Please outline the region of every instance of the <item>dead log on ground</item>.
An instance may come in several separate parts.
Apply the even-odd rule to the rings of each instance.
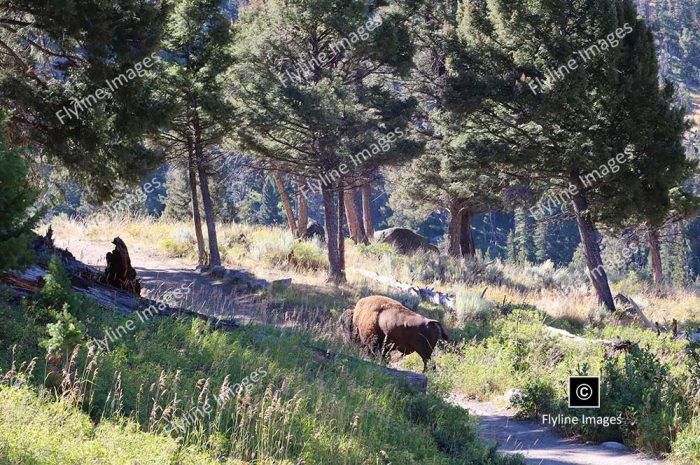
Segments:
[[[427,288],[419,288],[412,286],[414,285],[399,282],[389,277],[383,276],[376,273],[355,268],[350,270],[369,278],[389,287],[395,288],[407,293],[418,297],[425,301],[444,306],[450,309],[454,309],[455,305],[455,299],[447,294],[443,293]]]

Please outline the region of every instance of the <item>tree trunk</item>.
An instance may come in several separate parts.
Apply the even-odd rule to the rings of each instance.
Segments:
[[[198,264],[203,265],[207,263],[206,251],[202,229],[200,210],[199,201],[197,191],[197,183],[196,178],[197,176],[196,165],[194,157],[194,150],[191,138],[188,137],[188,174],[192,205],[192,211],[198,251]]]
[[[372,240],[374,236],[374,229],[372,213],[371,185],[369,179],[366,183],[361,186],[362,206],[363,222],[365,233],[368,239]]]
[[[338,195],[338,210],[337,221],[338,219],[337,243],[339,262],[340,269],[342,276],[342,282],[345,282],[345,245],[344,238],[345,240],[344,231],[345,203],[342,196],[342,190],[339,190]]]
[[[308,206],[307,199],[301,187],[304,181],[303,177],[300,176],[298,180],[299,190],[297,199],[298,209],[298,229],[299,237],[302,238],[306,234],[308,223]]]
[[[351,239],[357,244],[362,243],[367,244],[367,238],[362,224],[357,200],[356,191],[353,187],[344,191],[342,195],[349,230]]]
[[[588,209],[587,201],[584,191],[584,187],[577,176],[573,176],[572,183],[578,188],[578,192],[573,197],[573,203],[576,220],[584,250],[587,267],[587,273],[596,292],[599,302],[605,305],[610,312],[615,311],[615,306],[612,294],[602,260],[600,248],[597,239],[595,226],[588,216],[587,208]]]
[[[473,257],[476,252],[475,244],[473,239],[472,222],[473,216],[472,212],[467,209],[463,209],[460,213],[461,221],[460,242],[462,255]]]
[[[457,207],[455,208],[450,208],[449,211],[448,240],[448,255],[455,258],[462,258],[461,241],[461,231],[462,221],[460,213],[460,209]]]
[[[663,277],[659,233],[658,229],[650,229],[648,233],[648,239],[649,243],[653,274],[654,283],[659,284],[663,281]]]
[[[209,248],[210,253],[209,262],[209,266],[221,266],[221,261],[218,246],[214,213],[213,208],[206,170],[203,149],[201,141],[201,129],[199,126],[199,120],[195,116],[195,153],[197,161],[202,199],[207,227]]]
[[[275,182],[278,189],[285,212],[287,218],[288,226],[294,237],[300,237],[298,231],[296,222],[289,198],[281,176],[279,170],[275,169],[272,173]]]
[[[334,195],[332,190],[325,186],[321,188],[324,208],[324,220],[326,231],[327,245],[329,265],[329,269],[328,282],[336,284],[343,282],[343,275],[338,250],[338,245],[337,238],[338,234],[337,229],[338,223],[336,213],[337,213],[333,199]]]

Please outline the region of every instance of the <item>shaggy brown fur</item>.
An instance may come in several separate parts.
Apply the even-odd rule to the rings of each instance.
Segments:
[[[348,310],[344,313],[341,319],[347,340],[355,340],[365,349],[374,355],[381,349],[383,357],[387,355],[391,350],[397,350],[405,355],[417,352],[421,357],[424,363],[424,371],[435,347],[440,340],[449,340],[440,322],[428,319],[412,311],[393,299],[381,296],[369,296],[358,301],[352,314],[352,326],[348,328]]]
[[[353,309],[348,309],[343,312],[340,318],[340,322],[343,333],[343,336],[345,343],[351,343],[349,342],[359,343],[359,338],[357,330],[353,327]]]

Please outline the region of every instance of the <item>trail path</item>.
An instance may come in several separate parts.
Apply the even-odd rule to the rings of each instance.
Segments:
[[[554,430],[536,421],[522,421],[514,419],[512,411],[487,402],[470,400],[453,393],[447,400],[451,403],[461,407],[478,417],[482,429],[481,434],[485,439],[499,441],[499,451],[512,454],[519,453],[524,456],[528,464],[539,465],[665,465],[663,461],[635,454],[626,449],[621,449],[599,445],[587,444],[575,439],[562,437]]]
[[[518,421],[513,418],[513,412],[489,403],[470,400],[453,393],[448,401],[465,409],[479,417],[483,437],[488,440],[495,440],[500,443],[499,450],[506,453],[520,453],[524,455],[528,464],[541,465],[665,465],[663,461],[650,458],[624,450],[583,443],[575,439],[562,437],[554,430],[534,421]],[[231,289],[193,271],[194,263],[165,256],[157,250],[134,244],[129,248],[132,263],[142,281],[143,289],[148,296],[155,299],[164,292],[192,282],[192,292],[182,304],[191,309],[208,315],[235,318],[243,323],[252,322],[279,325],[279,320],[273,322],[266,313],[265,302],[251,300],[249,296],[240,296]],[[109,242],[80,239],[60,240],[60,234],[56,241],[57,246],[70,250],[76,258],[87,264],[103,269],[105,265],[105,253],[113,247]]]
[[[205,277],[194,271],[196,264],[189,261],[165,256],[154,248],[150,248],[137,244],[128,244],[132,264],[142,285],[142,296],[157,300],[165,293],[185,285],[192,291],[177,305],[211,316],[220,317],[229,319],[234,318],[241,323],[247,323],[255,319],[252,314],[259,314],[260,303],[249,295],[240,295],[230,286],[209,277]],[[75,238],[67,240],[58,235],[55,245],[67,249],[79,260],[103,271],[106,263],[105,253],[114,247],[110,242]]]

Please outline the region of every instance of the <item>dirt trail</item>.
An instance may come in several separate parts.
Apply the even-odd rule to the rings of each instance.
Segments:
[[[519,453],[524,456],[528,464],[541,465],[664,465],[666,462],[630,452],[626,449],[584,443],[575,439],[562,437],[554,430],[536,421],[525,421],[515,420],[511,411],[487,402],[470,400],[453,393],[447,401],[465,409],[478,416],[482,430],[481,434],[485,439],[499,441],[499,451],[512,454]]]

